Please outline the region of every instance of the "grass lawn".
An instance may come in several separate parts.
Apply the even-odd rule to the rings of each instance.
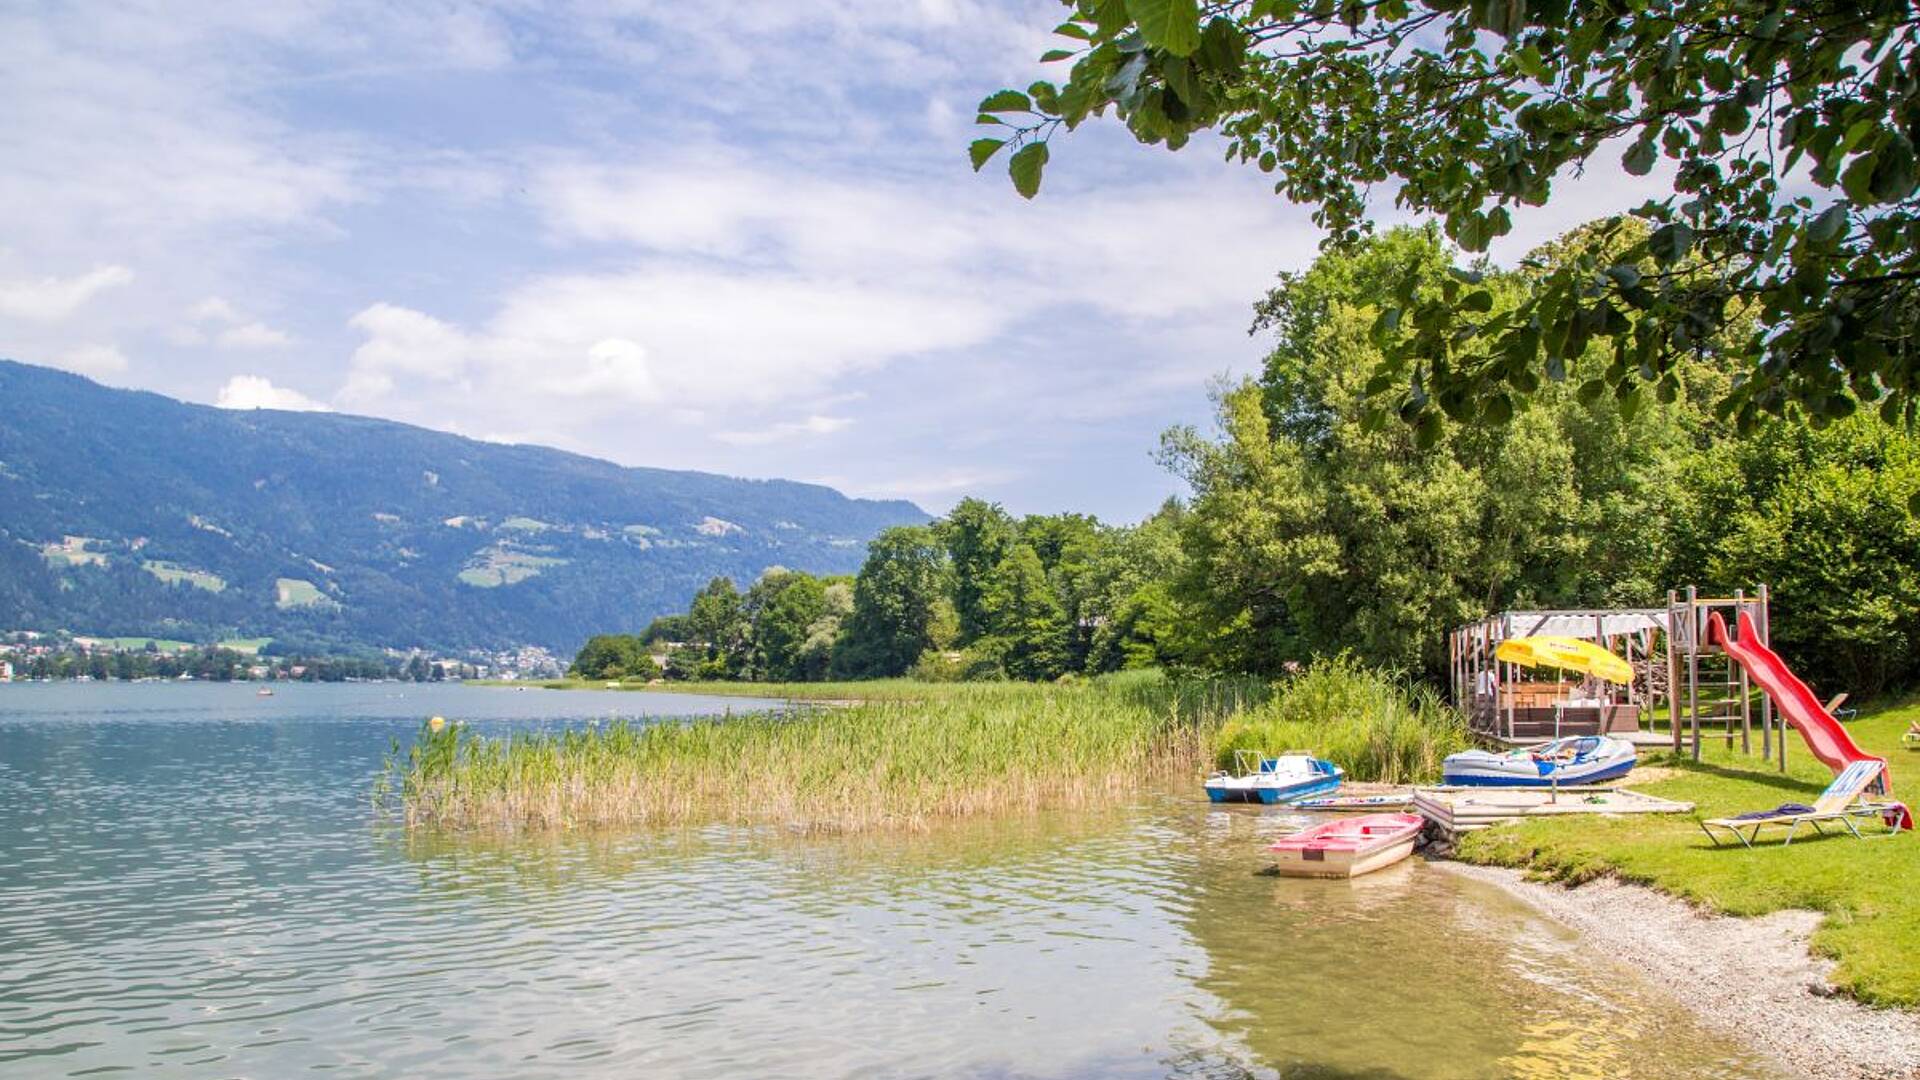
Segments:
[[[274,639],[270,637],[258,637],[256,638],[238,638],[224,639],[217,644],[220,648],[247,654],[256,654]]]
[[[1837,986],[1868,1003],[1920,1008],[1920,837],[1860,841],[1846,835],[1796,840],[1790,849],[1775,841],[1754,849],[1715,848],[1690,816],[1538,820],[1467,835],[1458,856],[1469,862],[1524,867],[1543,877],[1575,883],[1606,874],[1649,885],[1717,911],[1738,915],[1757,915],[1790,908],[1814,909],[1827,915],[1813,942],[1815,950],[1838,960]],[[1810,803],[1833,776],[1790,734],[1788,773],[1764,761],[1706,743],[1701,763],[1643,752],[1641,765],[1671,768],[1675,776],[1635,786],[1640,791],[1697,804],[1699,818],[1730,815],[1792,801]],[[1903,748],[1899,737],[1920,714],[1920,699],[1867,712],[1846,727],[1863,749],[1889,758],[1893,799],[1920,805],[1920,752]]]
[[[123,651],[143,650],[151,644],[154,649],[161,652],[177,652],[188,651],[196,647],[193,643],[179,640],[142,637],[105,637],[94,639],[111,648]]]

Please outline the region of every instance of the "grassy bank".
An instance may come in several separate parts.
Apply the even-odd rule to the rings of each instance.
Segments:
[[[1123,674],[1067,684],[866,682],[847,684],[723,684],[757,696],[852,701],[846,707],[789,715],[635,725],[617,722],[569,732],[480,739],[455,723],[438,732],[422,729],[412,747],[392,761],[383,787],[415,825],[548,828],[607,823],[776,822],[832,831],[917,824],[939,817],[1077,806],[1127,796],[1152,783],[1198,779],[1210,764],[1239,745],[1320,751],[1347,767],[1354,779],[1429,778],[1458,736],[1458,719],[1426,698],[1408,699],[1392,680],[1341,662],[1313,669],[1276,687],[1251,679],[1171,679],[1152,672]]]
[[[1719,912],[1751,916],[1789,908],[1815,909],[1828,916],[1812,942],[1818,951],[1839,961],[1835,979],[1840,988],[1869,1003],[1920,1008],[1920,838],[1859,842],[1848,836],[1796,841],[1789,849],[1774,843],[1760,849],[1714,848],[1691,817],[1648,817],[1539,820],[1468,835],[1458,853],[1466,861],[1526,868],[1543,877],[1575,883],[1605,874],[1646,884]],[[1790,736],[1789,773],[1782,775],[1759,758],[1709,746],[1702,763],[1643,755],[1643,766],[1671,767],[1670,778],[1634,786],[1649,793],[1695,803],[1700,817],[1729,815],[1795,801],[1809,803],[1831,779],[1831,772],[1812,759],[1796,736]],[[1920,713],[1920,701],[1867,714],[1846,726],[1862,747],[1891,761],[1894,799],[1920,803],[1920,753],[1901,748],[1899,735]]]

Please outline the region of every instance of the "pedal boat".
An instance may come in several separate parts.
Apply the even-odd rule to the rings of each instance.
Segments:
[[[1271,805],[1291,802],[1298,799],[1331,793],[1339,788],[1344,778],[1344,770],[1332,763],[1298,751],[1271,757],[1250,751],[1235,750],[1235,769],[1215,772],[1205,780],[1205,789],[1211,802],[1254,802]]]
[[[1277,871],[1285,877],[1351,878],[1375,871],[1405,859],[1412,852],[1425,822],[1419,814],[1398,812],[1372,814],[1320,824],[1273,843],[1269,849],[1277,858]]]

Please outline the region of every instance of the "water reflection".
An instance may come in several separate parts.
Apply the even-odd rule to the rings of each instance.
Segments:
[[[361,714],[362,701],[310,698],[299,715],[252,716],[208,706],[86,720],[85,708],[0,713],[0,1069],[37,1077],[117,1067],[152,1076],[281,1075],[318,1068],[349,1076],[525,1076],[1405,1077],[1675,1075],[1703,1066],[1722,1076],[1764,1075],[1753,1063],[1671,1017],[1636,984],[1566,964],[1573,943],[1487,888],[1411,863],[1356,882],[1297,882],[1261,876],[1263,841],[1303,822],[1265,809],[1218,812],[1178,791],[1106,811],[950,823],[922,833],[823,838],[774,828],[588,832],[530,837],[410,832],[370,819],[365,788],[391,733],[418,720]]]

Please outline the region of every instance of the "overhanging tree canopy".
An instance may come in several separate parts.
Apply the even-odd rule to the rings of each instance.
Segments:
[[[1309,205],[1336,247],[1370,230],[1375,187],[1393,190],[1399,208],[1436,215],[1459,248],[1478,253],[1512,227],[1512,208],[1547,203],[1554,180],[1602,153],[1618,153],[1627,173],[1650,177],[1664,164],[1659,194],[1631,212],[1645,221],[1608,254],[1541,269],[1524,304],[1498,306],[1471,269],[1424,292],[1413,273],[1382,304],[1375,330],[1385,355],[1370,389],[1377,417],[1394,408],[1430,444],[1444,415],[1502,424],[1543,379],[1579,379],[1585,397],[1612,393],[1629,413],[1648,395],[1673,399],[1675,360],[1712,343],[1747,362],[1719,409],[1743,428],[1798,406],[1819,424],[1872,402],[1886,418],[1913,421],[1920,378],[1914,336],[1920,240],[1915,143],[1920,137],[1915,5],[1891,0],[1260,0],[1071,0],[1047,62],[1073,62],[1069,78],[987,96],[979,120],[999,130],[970,147],[976,170],[1004,149],[1015,188],[1035,196],[1054,136],[1111,111],[1140,142],[1178,149],[1201,129],[1225,136],[1228,156],[1274,175],[1276,193]]]

